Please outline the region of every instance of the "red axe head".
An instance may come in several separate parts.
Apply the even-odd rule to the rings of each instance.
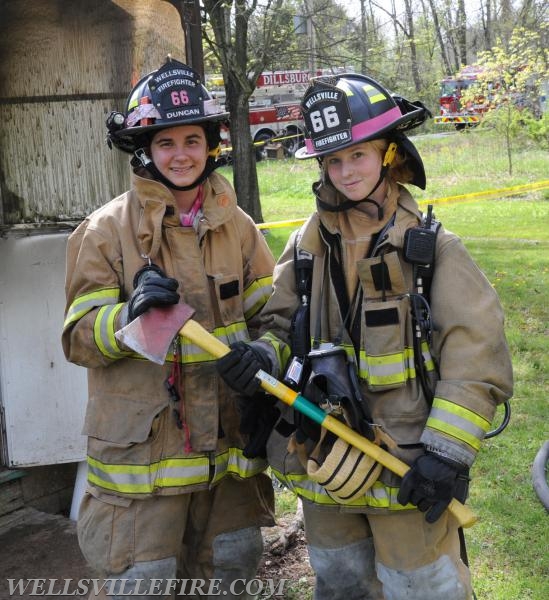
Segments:
[[[114,334],[116,339],[142,356],[158,364],[164,364],[167,355],[173,340],[183,326],[194,314],[194,309],[185,304],[179,304],[167,307],[151,308]]]

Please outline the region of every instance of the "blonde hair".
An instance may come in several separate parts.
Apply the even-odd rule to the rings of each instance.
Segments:
[[[406,153],[398,146],[397,152],[393,161],[388,170],[388,176],[396,182],[405,183],[409,183],[413,181],[414,174],[408,165],[408,158]],[[378,151],[383,160],[386,151],[389,146],[390,140],[384,138],[379,139],[369,140],[369,141]]]
[[[411,183],[414,178],[414,174],[408,163],[408,155],[397,145],[397,151],[386,176],[395,182],[406,183]],[[357,142],[357,144],[362,143],[367,143],[372,145],[378,152],[382,161],[389,146],[390,140],[385,138],[369,140],[363,142]],[[329,182],[326,163],[322,158],[320,162],[322,179],[326,182]]]

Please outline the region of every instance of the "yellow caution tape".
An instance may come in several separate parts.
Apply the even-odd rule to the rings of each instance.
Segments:
[[[300,225],[304,223],[308,219],[304,218],[300,218],[292,220],[261,223],[257,224],[258,229],[270,229],[288,227],[292,227]]]
[[[434,199],[423,200],[418,202],[420,206],[439,203],[471,201],[497,196],[505,196],[519,194],[529,191],[543,189],[549,187],[549,180],[544,180],[538,182],[484,191],[445,197]]]
[[[495,196],[500,196],[517,195],[529,191],[549,188],[549,180],[545,180],[536,182],[491,190],[438,198],[423,200],[418,202],[419,206],[424,206],[430,204],[440,204],[450,202],[463,202],[479,200]],[[288,227],[294,227],[303,224],[309,217],[283,221],[277,221],[257,224],[258,229],[270,229]]]
[[[283,141],[295,138],[304,137],[304,133],[299,133],[283,136],[274,136],[270,138],[263,140],[257,141],[252,143],[253,146],[263,146],[270,143]],[[222,153],[227,153],[233,151],[231,146],[226,147],[222,148]]]

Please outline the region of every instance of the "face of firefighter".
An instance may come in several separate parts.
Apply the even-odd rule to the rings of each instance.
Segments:
[[[208,147],[204,130],[200,125],[183,125],[161,130],[153,136],[150,149],[152,161],[163,176],[176,186],[182,187],[192,184],[202,173],[205,167],[208,155]]]
[[[378,181],[382,165],[382,157],[379,149],[372,142],[362,142],[328,155],[324,158],[324,164],[328,175],[334,187],[348,199],[358,201],[368,196]],[[382,204],[386,196],[387,186],[385,180],[378,188],[371,197],[375,201]],[[371,210],[371,205],[364,205],[364,210]]]

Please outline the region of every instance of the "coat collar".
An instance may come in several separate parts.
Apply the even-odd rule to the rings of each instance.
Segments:
[[[415,226],[421,221],[421,213],[417,203],[408,190],[400,184],[396,184],[393,192],[397,194],[395,223],[389,230],[383,244],[390,244],[397,248],[402,248],[405,231],[411,227]],[[331,233],[339,233],[337,229],[337,213],[331,213],[326,211],[318,210],[307,221],[303,226],[301,239],[299,243],[299,247],[317,256],[322,255],[325,251],[325,245],[319,233],[319,227],[322,222]],[[389,214],[380,224],[377,231],[381,230],[387,221],[393,215]]]
[[[143,257],[154,261],[160,247],[163,227],[180,227],[180,219],[173,195],[165,185],[140,174],[133,173],[132,178],[132,191],[137,198],[141,211],[137,235]],[[203,218],[200,224],[200,235],[204,235],[207,230],[218,228],[234,216],[237,207],[236,196],[230,183],[222,176],[214,172],[204,182],[204,191]]]

